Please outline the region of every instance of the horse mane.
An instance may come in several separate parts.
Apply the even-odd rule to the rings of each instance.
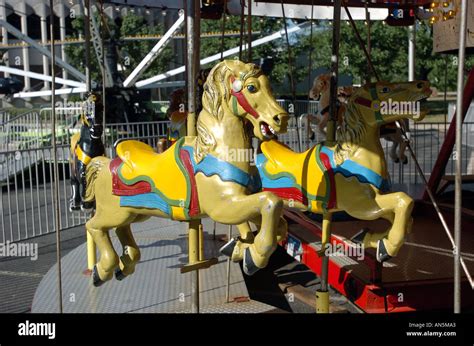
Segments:
[[[229,101],[231,96],[230,81],[230,76],[234,74],[232,70],[224,60],[216,65],[211,69],[204,85],[204,92],[202,98],[202,109],[201,113],[205,113],[218,121],[222,120],[227,110],[223,103]],[[212,150],[216,143],[213,135],[206,125],[206,117],[200,116],[199,115],[196,126],[198,136],[197,136],[195,156],[197,163],[208,153]],[[240,79],[243,83],[250,77],[259,75],[262,71],[257,65],[249,63],[245,64],[239,61],[234,61],[230,60],[229,64],[234,63],[245,65],[247,72],[235,77]]]
[[[336,132],[336,139],[335,158],[336,164],[340,164],[345,160],[358,148],[361,141],[366,132],[366,125],[359,106],[353,101],[358,97],[359,91],[364,89],[362,87],[354,92],[345,106],[345,110],[343,118],[343,122],[338,128]]]

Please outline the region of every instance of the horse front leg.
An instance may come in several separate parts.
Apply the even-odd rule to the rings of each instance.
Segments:
[[[250,226],[249,222],[245,222],[236,226],[239,231],[240,237],[238,238],[234,238],[223,247],[224,248],[228,246],[232,249],[232,252],[228,251],[223,253],[229,256],[233,262],[238,262],[242,260],[244,255],[244,250],[250,246],[254,241],[254,235]],[[277,243],[285,239],[286,239],[288,227],[287,222],[283,216],[281,216],[279,221],[276,232],[276,241]],[[258,227],[261,227],[261,217],[251,221]]]
[[[96,219],[98,214],[97,214],[85,224],[87,231],[92,237],[99,250],[100,256],[99,262],[94,266],[92,275],[94,287],[98,287],[112,278],[114,271],[119,266],[119,258],[111,242],[109,234],[109,228],[101,226],[99,222]]]
[[[125,278],[125,277],[134,273],[136,264],[139,262],[141,256],[140,254],[140,250],[133,236],[130,225],[124,225],[116,228],[116,233],[121,244],[123,248],[123,253],[121,257],[120,256],[119,267],[115,271],[115,275],[117,280],[121,280]]]
[[[239,225],[242,229],[244,223],[250,220],[256,220],[261,219],[261,225],[259,230],[252,243],[246,246],[242,246],[237,240],[235,246],[242,250],[243,267],[246,274],[251,275],[268,264],[269,258],[276,248],[277,244],[278,228],[282,212],[283,204],[282,200],[270,192],[260,192],[260,193],[249,195],[229,195],[216,201],[212,198],[208,199],[204,202],[203,209],[213,220],[221,223]],[[236,249],[232,247],[232,253]]]
[[[412,223],[412,218],[411,214],[414,206],[414,200],[404,192],[395,192],[397,193],[383,194],[385,195],[377,194],[375,199],[378,205],[385,209],[390,210],[393,214],[393,218],[392,225],[388,231],[387,235],[377,247],[377,259],[384,261],[396,256],[404,242],[406,234],[411,231]]]

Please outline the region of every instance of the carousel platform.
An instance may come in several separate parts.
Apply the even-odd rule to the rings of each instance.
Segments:
[[[181,274],[179,269],[188,262],[187,249],[187,224],[164,219],[153,218],[145,222],[131,226],[141,251],[141,259],[134,274],[122,281],[112,280],[97,288],[92,285],[90,276],[83,273],[87,266],[86,243],[82,244],[62,258],[63,309],[64,313],[184,313],[191,312],[191,273]],[[218,263],[210,268],[200,271],[200,311],[206,313],[264,313],[277,311],[272,306],[250,299],[241,270],[238,264],[230,262],[230,302],[226,302],[227,282],[227,258],[217,251],[224,243],[221,239],[227,234],[228,226],[218,224],[216,230],[216,240],[213,239],[213,223],[209,218],[203,221],[205,244],[205,258],[218,257]],[[34,295],[31,312],[36,313],[58,313],[57,280],[57,265],[53,265],[43,278]],[[110,232],[113,243],[117,253],[121,254],[121,246],[114,232]]]

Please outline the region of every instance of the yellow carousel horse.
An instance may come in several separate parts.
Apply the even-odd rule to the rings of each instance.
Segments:
[[[337,129],[336,143],[332,145],[321,143],[303,153],[297,153],[280,143],[273,140],[261,144],[262,154],[258,154],[257,161],[263,191],[269,191],[285,200],[285,205],[307,211],[323,214],[323,234],[327,234],[331,219],[331,214],[337,211],[344,211],[357,219],[370,220],[381,218],[388,220],[392,225],[383,233],[369,233],[366,229],[354,236],[353,241],[363,243],[365,247],[376,248],[377,259],[381,262],[385,261],[396,255],[404,241],[405,234],[410,231],[412,220],[411,215],[413,200],[403,192],[390,192],[390,182],[383,150],[379,138],[379,129],[383,125],[407,118],[421,120],[425,114],[419,107],[421,100],[432,94],[428,82],[416,81],[407,83],[392,83],[380,82],[359,88],[351,96],[346,107],[342,125]]]
[[[196,137],[183,137],[163,153],[158,154],[149,146],[139,141],[126,141],[119,144],[116,149],[118,157],[113,160],[103,157],[93,158],[87,168],[87,182],[86,201],[95,201],[96,213],[86,224],[87,230],[92,237],[100,252],[100,258],[93,270],[93,282],[95,287],[112,278],[115,271],[118,280],[133,273],[140,256],[140,252],[131,232],[130,224],[155,216],[182,221],[199,219],[207,215],[219,223],[237,225],[246,246],[242,257],[245,270],[249,275],[266,265],[279,240],[286,236],[286,224],[282,217],[283,202],[271,192],[251,193],[259,190],[251,164],[251,158],[244,153],[251,152],[251,132],[262,141],[271,139],[278,133],[286,131],[288,115],[278,104],[272,94],[268,79],[256,65],[243,63],[236,60],[226,60],[216,65],[211,71],[204,86],[203,107],[198,119]],[[114,250],[108,232],[114,227],[124,251],[120,258]],[[248,221],[259,225],[260,229],[254,239]]]

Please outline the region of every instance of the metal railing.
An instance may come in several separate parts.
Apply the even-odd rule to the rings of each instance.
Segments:
[[[33,148],[21,149],[18,144],[23,142],[19,138],[13,150],[0,150],[0,243],[19,241],[54,232],[53,219],[54,215],[52,183],[53,171],[53,150],[50,142],[43,140],[36,143]],[[59,189],[60,226],[61,230],[81,225],[87,221],[87,214],[80,212],[69,212],[69,201],[72,195],[70,184],[69,141],[70,135],[79,129],[70,130],[75,117],[59,115],[61,121],[57,124],[66,131],[63,136],[58,136],[57,152],[59,177]],[[113,143],[120,139],[127,138],[139,139],[154,147],[159,138],[165,137],[169,122],[151,122],[149,123],[109,124],[105,128],[106,140],[106,150],[109,157],[115,157]],[[42,114],[40,123],[36,129],[37,137],[43,138],[46,131],[52,131],[41,123],[45,124],[49,121],[48,114]]]

